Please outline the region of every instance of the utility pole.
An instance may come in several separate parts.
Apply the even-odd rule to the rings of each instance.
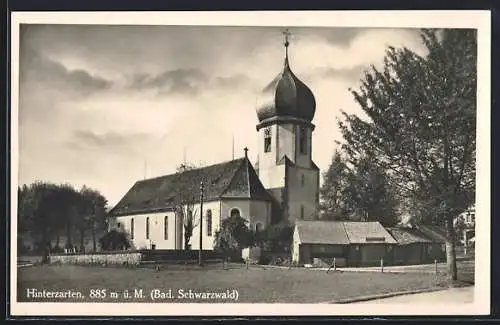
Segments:
[[[204,185],[202,180],[200,183],[200,217],[199,228],[200,232],[199,237],[199,267],[203,266],[202,254],[203,248],[202,242],[203,232],[203,203],[204,189]]]

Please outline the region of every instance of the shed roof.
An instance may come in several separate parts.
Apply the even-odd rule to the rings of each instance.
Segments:
[[[296,231],[298,231],[299,239],[301,243],[312,244],[330,244],[345,245],[350,244],[342,222],[330,221],[296,221]]]
[[[418,229],[428,237],[432,242],[437,243],[445,243],[446,241],[446,232],[444,228],[443,227],[435,226],[427,225],[429,226],[419,225],[418,224],[417,229]]]
[[[349,239],[350,243],[360,244],[375,243],[379,243],[396,244],[397,242],[385,228],[378,222],[354,222],[346,221],[348,222],[343,222],[345,230]]]
[[[198,202],[200,194],[200,182],[204,181],[204,200],[208,201],[223,198],[242,198],[271,201],[272,199],[269,193],[265,190],[249,160],[245,157],[205,167],[159,177],[138,181],[132,187],[108,214],[112,216],[146,213],[171,209],[181,203]]]
[[[403,245],[417,243],[431,243],[432,241],[427,237],[422,232],[415,228],[401,227],[395,227],[391,228],[386,228],[389,232],[399,244]]]
[[[300,242],[306,244],[334,244],[338,245],[379,243],[396,244],[395,240],[379,222],[355,222],[333,221],[304,221],[296,221],[295,228],[298,233]]]

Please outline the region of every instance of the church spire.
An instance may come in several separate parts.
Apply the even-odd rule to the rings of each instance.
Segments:
[[[288,29],[284,29],[286,30],[282,32],[285,37],[285,43],[284,41],[285,51],[285,66],[289,66],[288,53],[288,48],[290,44],[289,41],[289,37],[291,34]]]

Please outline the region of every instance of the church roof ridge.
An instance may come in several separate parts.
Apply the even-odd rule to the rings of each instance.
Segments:
[[[157,176],[143,179],[141,180],[137,180],[136,183],[153,180],[159,179],[178,174],[190,172],[200,170],[206,168],[210,168],[219,165],[224,165],[231,162],[236,161],[242,160],[246,159],[243,157],[238,158],[232,159],[209,165],[197,167],[181,172],[176,172],[164,175]]]
[[[180,204],[197,203],[200,195],[200,182],[204,181],[204,201],[212,201],[227,198],[235,198],[265,200],[271,200],[256,174],[254,169],[247,157],[243,157],[179,173],[175,173],[158,177],[137,181],[109,213],[110,216],[128,215],[169,210]]]

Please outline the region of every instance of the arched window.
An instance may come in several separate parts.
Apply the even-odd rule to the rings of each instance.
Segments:
[[[305,176],[303,173],[301,176],[301,186],[304,187],[305,185]]]
[[[264,152],[271,152],[271,128],[266,128],[264,131]]]
[[[131,218],[130,231],[130,238],[133,239],[134,239],[134,218]]]
[[[164,240],[168,240],[168,216],[165,216],[164,219]]]
[[[237,208],[233,208],[230,213],[230,215],[231,217],[236,216],[241,216],[240,214],[240,210]]]
[[[300,212],[300,216],[303,221],[304,218],[304,207],[305,206],[301,205]]]
[[[299,129],[299,150],[300,154],[307,154],[307,130],[305,127],[301,126]]]
[[[212,236],[212,211],[209,209],[206,214],[206,226],[207,236]]]
[[[149,239],[150,225],[150,220],[148,216],[146,219],[146,239]]]

